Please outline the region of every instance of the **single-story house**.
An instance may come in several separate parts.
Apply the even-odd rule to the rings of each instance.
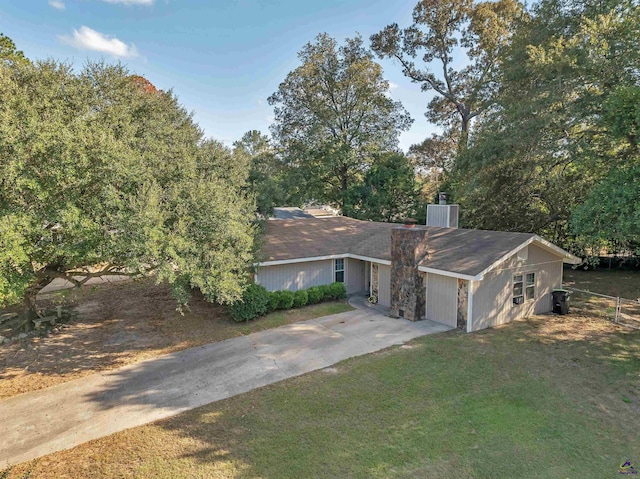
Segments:
[[[579,264],[581,260],[535,234],[462,229],[457,228],[457,205],[430,205],[425,226],[362,221],[346,217],[295,219],[266,222],[260,261],[255,264],[255,282],[270,290],[297,290],[339,281],[344,282],[348,294],[367,294],[376,298],[378,303],[389,308],[392,316],[415,320],[426,318],[471,332],[535,314],[552,311],[552,290],[562,287],[563,263]]]

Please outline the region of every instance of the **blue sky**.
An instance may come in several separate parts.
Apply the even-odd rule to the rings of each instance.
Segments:
[[[160,89],[173,89],[187,109],[194,112],[196,120],[208,136],[230,144],[248,130],[257,129],[266,134],[274,112],[266,101],[289,72],[298,66],[297,51],[319,33],[326,32],[341,41],[359,32],[366,39],[390,23],[397,22],[401,27],[408,26],[416,0],[143,0],[24,0],[0,3],[0,31],[13,39],[30,59],[51,57],[81,66],[87,59],[123,62],[134,72],[144,76]],[[436,129],[425,120],[424,111],[431,96],[403,76],[398,65],[388,61],[381,61],[387,78],[392,84],[391,95],[401,102],[415,120],[411,130],[401,135],[400,146],[406,150],[411,144],[421,141]]]

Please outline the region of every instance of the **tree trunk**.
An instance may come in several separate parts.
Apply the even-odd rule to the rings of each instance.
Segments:
[[[22,327],[26,332],[31,331],[34,325],[33,321],[37,318],[37,313],[36,298],[38,291],[43,287],[39,285],[28,287],[23,300],[23,308],[19,316]]]
[[[461,133],[458,145],[458,152],[462,152],[466,150],[468,145],[468,139],[470,123],[470,119],[468,115],[463,114],[461,117]]]
[[[348,167],[344,165],[340,168],[340,173],[341,191],[340,198],[341,204],[340,206],[341,210],[341,214],[346,216],[347,214],[345,211],[346,205],[348,186]]]

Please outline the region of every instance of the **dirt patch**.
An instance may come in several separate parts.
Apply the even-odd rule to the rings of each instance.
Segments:
[[[344,304],[328,303],[273,314],[249,323],[236,323],[231,320],[225,308],[206,301],[196,293],[184,315],[176,311],[176,304],[167,285],[156,285],[151,279],[140,282],[115,283],[53,293],[39,302],[39,306],[47,307],[62,304],[77,312],[77,319],[69,324],[60,325],[57,331],[37,337],[18,341],[0,346],[0,399],[48,387],[104,370],[111,369],[172,352],[251,333],[257,331],[352,308]]]

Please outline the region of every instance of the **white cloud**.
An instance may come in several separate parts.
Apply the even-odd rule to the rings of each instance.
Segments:
[[[391,82],[389,82],[389,90],[392,91],[398,88],[398,84]]]
[[[52,7],[57,9],[59,10],[63,10],[65,9],[65,5],[63,1],[57,0],[49,0],[48,4]]]
[[[155,0],[102,0],[102,1],[113,4],[134,5],[140,5],[149,6],[154,4]]]
[[[81,50],[89,50],[104,53],[121,58],[128,58],[137,57],[138,53],[135,45],[125,43],[115,37],[94,30],[86,26],[81,26],[79,30],[74,30],[72,36],[64,35],[59,37],[60,41]]]

